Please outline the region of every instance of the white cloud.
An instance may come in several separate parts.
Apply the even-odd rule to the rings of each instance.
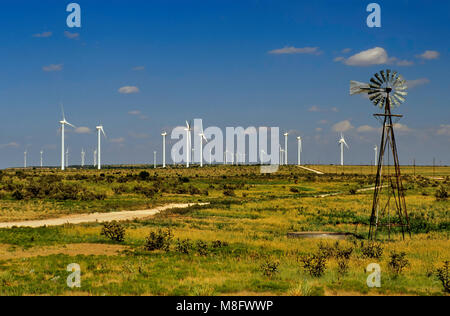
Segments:
[[[346,48],[341,51],[343,54],[347,54],[347,53],[351,52],[352,49],[350,48]]]
[[[357,128],[357,130],[358,133],[367,133],[376,132],[380,130],[380,128],[375,128],[368,125],[363,125]]]
[[[136,116],[137,115],[141,115],[141,111],[135,110],[131,111],[129,111],[128,114],[131,115]]]
[[[437,135],[442,136],[450,136],[450,125],[440,125],[440,127],[437,132]]]
[[[319,107],[317,106],[312,106],[307,110],[310,112],[319,112],[321,111]]]
[[[130,133],[129,131],[129,136],[136,139],[145,139],[149,138],[150,135],[145,133],[136,133],[131,131]]]
[[[319,49],[319,47],[306,47],[302,48],[290,47],[286,46],[286,47],[279,49],[272,50],[267,53],[271,54],[275,54],[277,55],[286,54],[307,54],[320,55],[321,53]]]
[[[52,65],[44,66],[42,67],[43,71],[48,72],[53,72],[62,71],[63,67],[63,64],[50,64]]]
[[[145,70],[145,66],[135,66],[137,67],[133,67],[132,70],[135,71],[141,71]]]
[[[412,61],[405,60],[401,60],[395,57],[389,57],[387,52],[384,48],[380,47],[376,47],[358,53],[348,58],[345,58],[341,56],[334,58],[334,62],[341,62],[349,66],[368,66],[377,65],[394,64],[398,66],[410,66],[414,64]]]
[[[337,107],[333,107],[332,106],[331,111],[336,113],[340,111],[339,110]]]
[[[421,79],[411,80],[407,80],[407,85],[409,89],[412,89],[418,86],[424,85],[430,83],[430,80],[427,78],[419,78]]]
[[[138,87],[134,86],[123,86],[125,87],[121,87],[118,91],[122,94],[130,94],[139,93],[140,91]]]
[[[9,142],[11,143],[4,144],[0,144],[0,149],[13,148],[17,148],[21,146],[18,143],[14,142]]]
[[[43,32],[41,33],[33,34],[33,37],[38,38],[46,38],[51,37],[53,33],[51,32]]]
[[[114,138],[110,139],[111,144],[112,143],[121,144],[125,142],[125,138],[124,137],[120,137],[118,138]]]
[[[328,124],[328,121],[326,120],[320,120],[318,123],[323,125]]]
[[[354,128],[348,119],[343,121],[339,122],[334,125],[333,124],[332,130],[336,132],[345,132],[350,130]]]
[[[406,60],[398,60],[394,63],[398,66],[410,66],[414,65],[414,62]]]
[[[430,50],[426,50],[425,52],[419,55],[416,55],[416,57],[422,59],[427,60],[431,60],[438,59],[440,57],[440,53],[436,51]]]
[[[396,123],[392,126],[394,126],[394,130],[400,132],[406,132],[404,133],[412,132],[412,129],[411,129],[407,126],[403,124],[399,123]]]
[[[89,134],[93,131],[90,128],[86,127],[78,127],[75,129],[75,133],[80,134]]]
[[[73,39],[79,39],[80,35],[79,33],[70,33],[72,32],[65,31],[64,34],[66,38]]]
[[[350,57],[344,61],[345,64],[351,66],[361,66],[380,65],[385,64],[389,61],[388,55],[385,49],[380,47],[376,47],[371,49],[358,53]]]

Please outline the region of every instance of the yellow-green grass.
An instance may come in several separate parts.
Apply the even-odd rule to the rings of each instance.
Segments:
[[[101,255],[69,254],[62,250],[60,255],[42,253],[42,257],[24,257],[23,252],[42,247],[63,248],[73,244],[110,246],[113,242],[100,235],[101,224],[71,225],[49,228],[0,230],[0,243],[9,250],[8,260],[0,258],[0,295],[42,295],[46,294],[67,295],[79,294],[100,295],[338,295],[346,294],[365,295],[444,295],[442,286],[436,276],[436,270],[446,260],[450,260],[449,202],[445,200],[438,201],[434,195],[442,184],[448,191],[448,182],[413,178],[405,178],[406,198],[412,226],[412,237],[402,240],[401,234],[392,234],[392,241],[388,242],[386,232],[380,232],[384,250],[382,259],[363,258],[361,251],[361,240],[340,241],[341,247],[354,247],[347,275],[338,275],[337,259],[329,259],[324,275],[319,278],[311,277],[302,267],[300,259],[305,254],[317,252],[320,240],[287,238],[287,233],[294,231],[327,231],[350,232],[365,238],[367,234],[373,193],[369,191],[354,194],[350,189],[370,187],[373,183],[373,176],[333,175],[318,176],[292,166],[282,168],[279,174],[261,175],[257,166],[247,167],[220,166],[209,168],[146,170],[152,178],[156,174],[167,183],[186,177],[179,186],[208,190],[208,194],[180,194],[172,192],[160,192],[151,199],[135,193],[115,194],[111,188],[119,184],[114,180],[110,183],[103,181],[66,179],[62,181],[79,181],[90,190],[106,192],[107,198],[101,201],[73,201],[65,202],[42,199],[16,201],[7,194],[0,201],[4,209],[15,207],[5,218],[35,218],[39,216],[49,217],[53,213],[45,211],[45,205],[57,205],[59,214],[99,210],[108,203],[124,207],[125,200],[133,199],[132,208],[175,201],[209,201],[211,205],[165,212],[147,220],[122,223],[126,229],[123,254]],[[174,236],[170,251],[145,251],[143,246],[149,233],[161,229],[171,229]],[[194,243],[200,240],[209,244],[209,252],[205,257],[194,248],[189,255],[181,253],[175,247],[177,239],[189,239]],[[390,251],[405,252],[409,265],[400,276],[395,276],[388,266]],[[82,288],[70,290],[65,283],[67,277],[66,266],[74,262],[79,263],[82,270]],[[365,269],[369,263],[379,263],[382,270],[382,288],[369,289],[366,284],[368,274]],[[270,277],[264,276],[261,267],[266,261],[279,262],[278,273]],[[142,170],[123,170],[104,170],[105,176],[137,174]],[[67,175],[85,174],[92,177],[101,176],[97,170],[82,171],[70,170]],[[155,178],[144,181],[134,180],[126,185],[153,185]],[[229,244],[225,247],[213,250],[211,243],[217,239]],[[319,198],[314,196],[341,191],[342,195]],[[39,178],[41,171],[31,171]],[[17,254],[16,259],[11,259],[11,254]],[[223,195],[228,190],[234,194]]]

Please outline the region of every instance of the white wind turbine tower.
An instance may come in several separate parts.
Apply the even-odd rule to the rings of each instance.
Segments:
[[[285,142],[284,159],[284,164],[287,165],[288,165],[288,138],[289,134],[287,131],[285,134],[284,132]]]
[[[40,152],[40,167],[43,168],[43,156],[44,152],[42,149]]]
[[[72,126],[70,127],[75,128],[75,126],[66,121],[64,110],[62,107],[62,112],[63,118],[61,122],[60,120],[61,128],[62,139],[61,148],[61,170],[65,170],[65,125]]]
[[[374,148],[375,156],[375,163],[374,163],[376,167],[378,164],[378,147],[376,144]]]
[[[102,125],[100,125],[96,127],[98,134],[98,148],[97,146],[98,153],[97,151],[98,159],[97,157],[98,170],[102,169],[101,168],[101,136],[102,132],[103,134],[106,138],[106,133],[105,133]]]
[[[24,168],[27,168],[27,154],[28,154],[27,150],[25,150],[24,155]]]
[[[199,135],[200,139],[200,167],[203,167],[203,141],[206,141],[207,143],[207,140],[203,131],[203,129]]]
[[[340,144],[341,150],[341,166],[345,165],[344,164],[344,145],[348,148],[349,148],[348,144],[347,144],[343,135],[342,133],[341,136],[341,137],[339,141],[338,140],[338,144]]]
[[[301,164],[301,160],[302,146],[302,137],[298,136],[297,138],[298,142],[298,166],[302,165]]]
[[[185,130],[187,135],[186,140],[187,144],[186,153],[186,167],[188,168],[190,167],[190,163],[191,145],[191,126],[187,120],[186,122],[186,126]]]
[[[83,168],[85,165],[85,158],[86,152],[84,151],[84,147],[81,152],[81,167]]]
[[[163,168],[166,168],[166,138],[167,134],[168,133],[164,132],[160,135],[163,137]]]

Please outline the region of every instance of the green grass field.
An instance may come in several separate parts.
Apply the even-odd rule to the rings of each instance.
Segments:
[[[337,171],[335,166],[308,166],[326,173],[317,175],[294,166],[284,166],[275,174],[260,174],[259,166],[216,166],[203,168],[133,169],[107,169],[100,171],[71,169],[64,173],[51,169],[7,170],[0,172],[0,222],[51,218],[84,213],[143,209],[174,202],[209,202],[209,205],[166,211],[148,219],[120,223],[125,230],[124,242],[113,241],[100,234],[104,225],[96,223],[55,227],[0,229],[0,295],[339,295],[447,295],[436,273],[450,258],[450,202],[441,194],[450,190],[450,167],[419,167],[403,167],[407,204],[411,222],[412,237],[404,240],[396,233],[389,242],[385,232],[380,233],[381,256],[370,258],[367,236],[372,202],[372,190],[355,194],[355,190],[371,187],[374,182],[373,167],[347,166]],[[364,239],[350,238],[337,244],[330,240],[288,238],[286,233],[303,231],[349,232]],[[161,229],[172,233],[172,239],[167,238],[164,249],[149,250],[146,238]],[[72,289],[66,285],[67,267],[72,262],[81,266],[81,287]],[[304,259],[311,254],[320,255],[325,265],[323,272],[314,276],[304,268]],[[381,268],[381,288],[368,288],[366,266],[377,262]],[[395,272],[396,264],[391,264],[392,253],[399,254],[403,252],[407,261],[400,273]],[[336,192],[343,194],[321,198],[315,196]],[[351,253],[344,257],[339,254],[345,249]]]

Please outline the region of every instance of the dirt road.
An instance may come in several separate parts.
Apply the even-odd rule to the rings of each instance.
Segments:
[[[13,222],[0,223],[0,228],[25,227],[29,227],[34,228],[46,226],[58,226],[66,224],[75,224],[95,222],[103,223],[101,222],[122,221],[140,219],[148,217],[169,209],[186,208],[196,205],[207,205],[210,203],[186,203],[184,204],[170,204],[147,210],[130,211],[126,211],[106,213],[78,214],[59,218],[51,219],[27,221]]]

